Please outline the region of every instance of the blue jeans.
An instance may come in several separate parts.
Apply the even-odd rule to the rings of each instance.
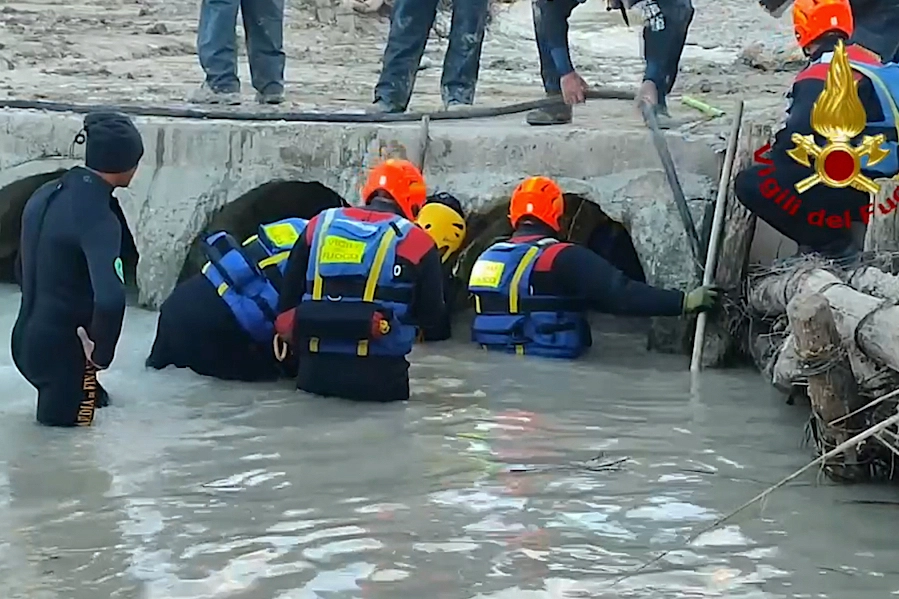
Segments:
[[[868,49],[880,55],[884,62],[899,62],[899,3],[887,0],[875,0],[862,6],[853,6],[855,29],[851,40]]]
[[[694,12],[691,0],[646,0],[643,6],[644,27],[643,32],[645,66],[644,81],[652,81],[657,89],[659,106],[666,107],[666,98],[673,88],[679,69],[679,65]]]
[[[257,91],[269,93],[283,91],[284,81],[285,55],[283,45],[284,0],[202,0],[198,30],[197,49],[201,65],[206,74],[206,83],[214,90],[220,92],[237,92],[240,88],[237,69],[236,28],[238,9],[241,13],[246,36],[246,44],[252,84]]]
[[[644,10],[644,27],[643,31],[645,64],[644,80],[654,81],[658,90],[660,105],[665,106],[665,96],[671,91],[679,69],[679,64],[694,11],[690,0],[647,0]],[[542,79],[546,93],[560,93],[560,77],[549,53],[551,44],[546,40],[563,39],[567,51],[568,18],[572,10],[586,0],[533,0],[534,22]],[[565,22],[543,17],[550,14],[558,17]],[[564,28],[561,32],[549,30],[555,27]],[[552,9],[547,6],[548,2],[554,3]]]
[[[390,29],[384,54],[381,73],[374,91],[375,102],[383,102],[398,110],[405,110],[410,100],[421,58],[424,52],[428,37],[436,16],[438,0],[397,0],[392,10]],[[445,104],[473,104],[488,10],[488,0],[454,0],[449,44],[444,61],[441,82],[441,96]]]

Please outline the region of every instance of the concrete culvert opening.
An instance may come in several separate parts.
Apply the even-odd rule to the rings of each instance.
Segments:
[[[640,282],[646,282],[645,273],[627,229],[623,224],[610,218],[599,205],[578,194],[564,194],[566,210],[561,220],[562,229],[560,239],[580,244],[599,254],[630,278]],[[466,284],[474,263],[484,250],[496,241],[511,237],[512,229],[508,219],[508,202],[494,206],[486,212],[473,214],[468,219],[467,244],[460,254],[458,272],[460,279]],[[457,298],[456,305],[463,309],[470,307],[467,299],[467,291],[463,288],[463,298]]]
[[[310,219],[322,211],[331,208],[348,206],[347,202],[337,193],[330,188],[318,182],[284,181],[271,181],[252,190],[216,212],[194,242],[179,277],[179,283],[198,273],[206,261],[201,245],[202,241],[209,235],[218,231],[227,231],[239,242],[256,233],[259,225],[269,223],[287,218],[297,218]]]
[[[17,283],[16,265],[19,249],[21,230],[21,220],[25,205],[34,192],[46,183],[56,180],[64,173],[65,169],[33,175],[14,182],[0,190],[0,281],[8,283]],[[136,246],[126,221],[119,207],[115,204],[117,215],[123,226],[123,235],[120,253],[122,259],[125,282],[127,286],[136,288],[136,268],[139,257]]]

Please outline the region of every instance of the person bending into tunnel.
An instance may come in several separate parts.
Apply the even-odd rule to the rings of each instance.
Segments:
[[[510,240],[492,245],[477,260],[472,269],[468,288],[474,298],[476,314],[471,327],[472,340],[485,348],[512,353],[571,359],[579,357],[593,344],[586,311],[592,310],[623,315],[648,316],[675,316],[709,310],[716,304],[719,291],[713,286],[701,286],[687,293],[653,287],[630,279],[595,252],[583,246],[559,241],[560,219],[564,212],[564,198],[560,187],[548,177],[539,176],[526,179],[514,190],[509,207],[509,219],[514,231]]]
[[[384,402],[409,399],[408,356],[417,338],[417,327],[433,328],[444,311],[441,260],[433,240],[423,229],[413,224],[426,199],[425,182],[419,170],[407,160],[390,159],[372,169],[362,190],[363,208],[332,208],[312,218],[303,237],[291,251],[280,302],[278,332],[291,343],[299,361],[297,388],[314,394],[356,400]]]
[[[123,234],[121,222],[112,207],[117,201],[111,193],[117,187],[127,187],[133,178],[144,150],[140,134],[129,118],[119,113],[89,113],[75,142],[86,142],[85,166],[75,168],[39,188],[26,203],[22,218],[21,241],[22,294],[20,308],[11,339],[13,361],[23,376],[38,390],[37,419],[41,424],[52,426],[91,426],[98,403],[97,371],[108,368],[113,359],[121,331],[125,307],[124,273],[120,253]]]
[[[289,218],[260,226],[257,233],[240,244],[227,232],[218,232],[208,237],[202,245],[208,261],[200,272],[178,285],[161,306],[155,339],[146,366],[160,370],[171,365],[180,368],[188,368],[199,374],[225,380],[256,381],[276,380],[283,376],[296,377],[296,362],[273,348],[278,302],[289,252],[305,230],[307,221],[299,218]]]
[[[460,294],[460,285],[454,273],[457,255],[465,240],[466,232],[465,214],[460,201],[449,193],[441,192],[428,198],[417,219],[417,224],[429,234],[435,243],[443,265],[443,288],[445,309],[440,318],[436,319],[433,327],[425,327],[421,329],[420,340],[425,342],[448,340],[452,335],[452,318],[454,310],[455,298]]]
[[[799,244],[801,253],[815,252],[832,258],[848,258],[860,250],[858,239],[870,215],[869,194],[849,187],[833,188],[821,183],[802,193],[794,192],[795,184],[814,173],[814,169],[797,162],[788,154],[795,146],[792,135],[813,136],[819,148],[829,143],[812,128],[812,115],[815,104],[823,92],[832,60],[842,62],[847,57],[857,84],[858,97],[868,117],[863,135],[885,134],[888,155],[874,166],[863,168],[861,172],[870,178],[893,177],[899,169],[895,113],[896,101],[899,96],[899,64],[884,65],[872,51],[857,44],[842,45],[853,34],[853,16],[848,0],[797,0],[793,6],[794,28],[798,42],[811,62],[797,76],[788,94],[790,102],[784,123],[776,134],[766,164],[757,164],[739,173],[735,180],[736,196],[747,208],[781,233]],[[835,228],[823,222],[825,215],[842,217],[848,213],[850,218]],[[842,49],[835,53],[839,44]]]

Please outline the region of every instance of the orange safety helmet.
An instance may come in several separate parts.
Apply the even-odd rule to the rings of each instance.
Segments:
[[[842,32],[848,37],[852,35],[854,28],[854,24],[852,10],[848,0],[795,0],[793,7],[793,18],[795,35],[800,47],[805,48],[825,34],[833,31]]]
[[[552,179],[542,176],[535,176],[524,180],[515,190],[512,195],[509,208],[509,219],[512,226],[517,227],[521,217],[530,216],[546,224],[556,231],[560,231],[561,227],[559,220],[564,211],[564,201],[561,188]]]
[[[399,206],[405,218],[414,221],[426,200],[426,187],[424,179],[419,169],[409,161],[401,159],[390,159],[371,169],[362,190],[362,199],[367,206],[378,191],[384,191]]]

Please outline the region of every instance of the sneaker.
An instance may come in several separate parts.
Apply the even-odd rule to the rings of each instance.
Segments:
[[[446,112],[460,111],[464,111],[471,107],[471,104],[466,104],[461,102],[455,101],[451,101],[444,104],[443,109]]]
[[[386,101],[378,99],[366,109],[366,113],[371,114],[393,114],[406,112],[404,110],[392,105]]]
[[[283,90],[277,90],[273,91],[256,92],[256,101],[260,104],[277,105],[282,103],[285,99]]]
[[[199,89],[194,92],[189,99],[190,103],[203,104],[232,105],[239,105],[241,102],[239,92],[231,92],[214,90],[208,84],[204,82]]]
[[[526,117],[526,121],[529,125],[536,126],[544,126],[568,124],[572,122],[573,114],[572,107],[565,104],[559,104],[549,107],[538,108],[527,113]],[[547,94],[547,97],[551,97],[561,98],[560,94]]]

